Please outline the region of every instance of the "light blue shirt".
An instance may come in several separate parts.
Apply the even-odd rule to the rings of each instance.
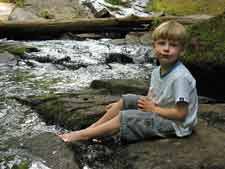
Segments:
[[[169,108],[171,107],[175,107],[175,105],[179,102],[184,102],[188,103],[188,113],[184,120],[183,121],[173,120],[173,125],[176,132],[176,135],[180,137],[186,136],[191,134],[192,130],[192,128],[196,125],[197,121],[198,101],[198,99],[196,87],[196,82],[195,80],[189,71],[182,63],[178,61],[169,72],[162,76],[160,74],[160,67],[158,67],[152,71],[151,80],[149,94],[148,96],[157,104],[161,107]]]

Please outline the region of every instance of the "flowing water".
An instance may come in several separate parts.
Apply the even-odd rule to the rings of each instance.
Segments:
[[[27,53],[23,59],[19,59],[17,65],[1,64],[0,67],[0,149],[0,169],[10,169],[16,164],[20,164],[25,161],[29,161],[29,169],[48,169],[47,165],[42,161],[41,157],[37,158],[23,148],[22,141],[25,138],[31,138],[38,134],[45,132],[56,132],[63,129],[53,126],[48,126],[40,119],[36,113],[26,106],[22,105],[12,98],[15,96],[22,98],[32,95],[41,95],[49,93],[63,93],[77,91],[89,86],[91,82],[96,79],[124,79],[147,78],[153,67],[149,60],[152,55],[152,51],[149,46],[137,45],[114,45],[110,39],[101,39],[103,40],[69,41],[49,41],[25,42],[26,44],[37,48],[38,52]],[[121,63],[116,61],[121,61],[123,57],[129,57],[128,62]],[[114,59],[120,57],[120,59]]]

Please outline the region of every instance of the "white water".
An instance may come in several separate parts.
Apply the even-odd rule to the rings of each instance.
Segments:
[[[27,107],[8,97],[16,96],[22,98],[32,95],[41,95],[49,93],[61,93],[77,91],[89,86],[91,82],[96,79],[122,79],[147,78],[153,68],[152,64],[146,62],[146,57],[150,57],[151,53],[151,48],[146,46],[136,45],[113,45],[110,40],[105,39],[98,41],[94,40],[80,41],[53,41],[31,42],[26,42],[27,44],[38,48],[40,51],[38,52],[27,54],[25,60],[20,60],[18,65],[0,65],[0,132],[1,136],[0,145],[0,169],[11,168],[15,164],[19,164],[21,161],[26,160],[31,161],[30,169],[48,169],[45,163],[40,160],[35,159],[24,149],[20,146],[21,140],[25,137],[31,137],[44,132],[52,132],[54,133],[61,129],[55,126],[48,126],[39,118],[37,114]],[[109,55],[109,53],[123,54],[133,58],[134,63],[125,64],[115,63],[105,63],[106,59]],[[56,61],[67,57],[70,60],[62,63],[64,64],[55,64],[51,62],[40,63],[36,58],[49,58]],[[77,67],[77,69],[70,69],[71,65],[75,67],[80,64],[84,64],[85,66]],[[5,159],[10,157],[10,160],[1,161],[1,159]]]

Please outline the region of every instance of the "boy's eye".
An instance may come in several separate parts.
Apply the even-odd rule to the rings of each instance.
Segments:
[[[170,43],[171,46],[176,47],[178,46],[178,43],[172,43],[174,42]]]
[[[158,41],[157,44],[160,45],[165,45],[166,43],[166,41]]]

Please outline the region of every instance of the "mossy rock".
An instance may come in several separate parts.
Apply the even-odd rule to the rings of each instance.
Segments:
[[[87,127],[99,118],[105,111],[104,109],[106,105],[118,99],[118,97],[109,96],[105,91],[103,95],[100,90],[86,90],[79,93],[65,94],[54,94],[43,96],[32,96],[26,99],[15,98],[20,102],[27,105],[31,106],[48,124],[56,124],[62,126],[66,128],[75,130]]]
[[[17,165],[13,165],[12,169],[29,169],[29,162],[27,161],[22,161],[21,163]]]
[[[30,46],[27,46],[21,43],[9,42],[1,42],[0,45],[0,51],[1,53],[5,51],[6,51],[14,55],[21,56],[22,56],[27,52],[32,52],[37,51],[39,50],[35,48]]]
[[[200,63],[204,62],[205,63],[216,65],[225,65],[225,30],[224,32],[225,24],[225,11],[223,14],[213,18],[207,21],[190,26],[187,30],[188,30],[190,36],[188,41],[190,42],[187,49],[185,59],[186,62],[192,62],[194,61]]]
[[[125,5],[129,3],[129,1],[127,0],[104,0],[107,2],[113,5]]]
[[[224,32],[225,24],[225,11],[224,13],[213,18],[207,21],[195,24],[187,28],[190,36],[189,37],[186,53],[183,59],[184,63],[188,66],[196,78],[199,86],[199,91],[201,95],[204,95],[219,98],[225,100],[225,92],[224,88],[225,84],[224,76],[225,72],[225,30]]]
[[[150,4],[149,2],[148,10],[153,11],[161,11],[165,12],[169,14],[178,15],[182,15],[201,14],[209,14],[214,15],[221,14],[225,9],[225,0],[213,0],[215,1],[209,0],[184,0],[186,1],[180,0],[152,0]]]
[[[93,89],[86,89],[77,93],[73,93],[69,94],[68,93],[62,94],[51,94],[40,96],[31,96],[25,99],[18,98],[14,98],[20,102],[20,103],[31,106],[48,124],[56,124],[62,126],[66,128],[75,130],[87,127],[99,118],[105,111],[105,106],[119,99],[122,94],[129,92],[129,93],[144,94],[144,90],[145,92],[148,87],[146,82],[142,80],[133,80],[111,80],[107,81],[105,80],[101,81],[99,80],[92,83],[91,88]]]

